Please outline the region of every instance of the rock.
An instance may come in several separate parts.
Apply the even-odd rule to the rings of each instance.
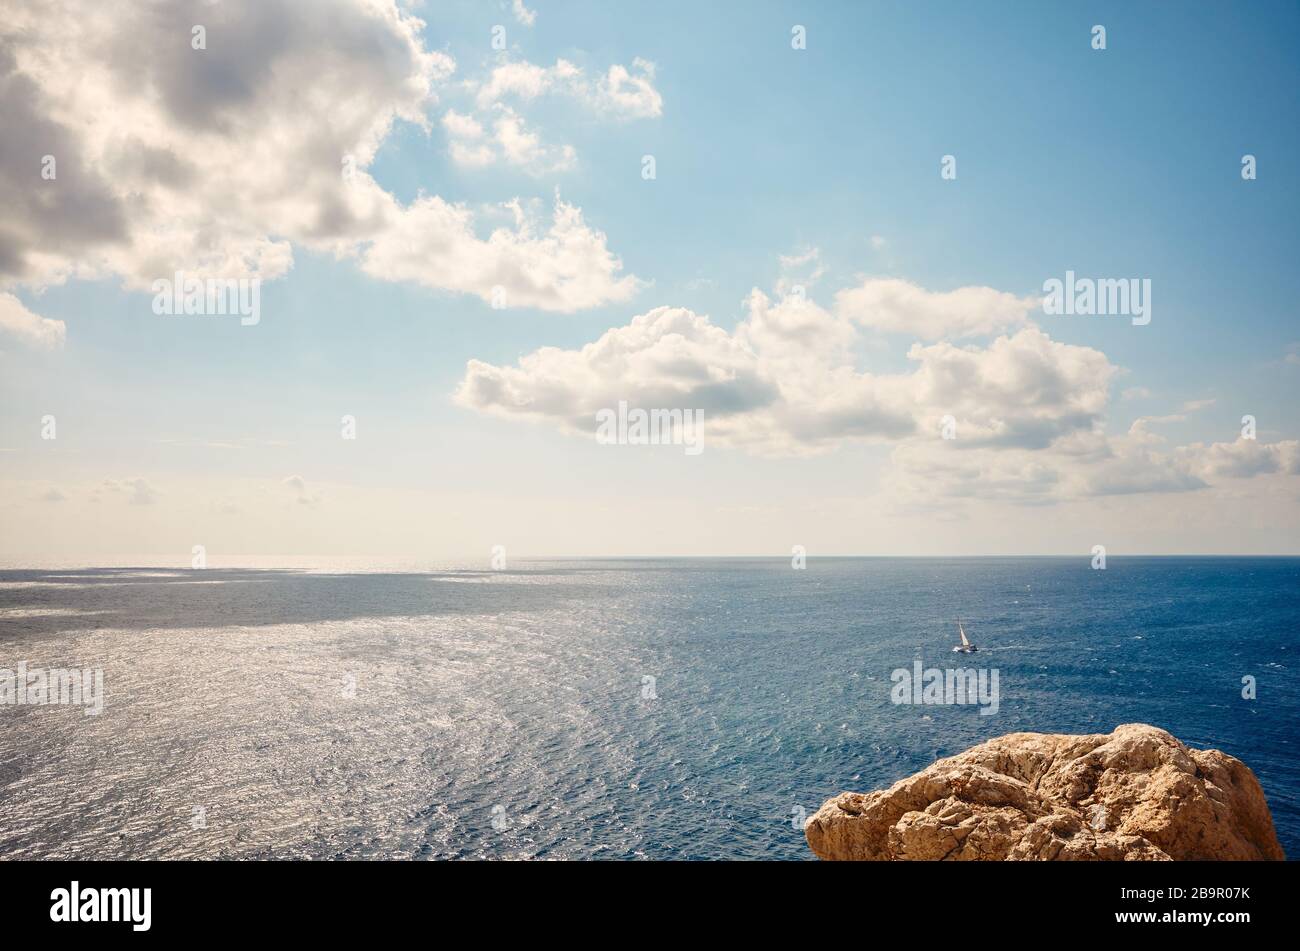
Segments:
[[[1167,732],[1145,724],[1127,724],[1106,735],[1007,734],[940,761],[886,789],[867,794],[845,792],[829,800],[804,824],[807,842],[820,859],[841,860],[1285,860],[1263,792],[1250,768],[1219,750],[1191,750]]]

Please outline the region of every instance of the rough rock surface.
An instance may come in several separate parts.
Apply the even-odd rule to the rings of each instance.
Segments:
[[[1167,732],[1145,724],[1127,724],[1106,735],[1007,734],[935,763],[888,789],[867,794],[843,793],[828,801],[806,821],[805,833],[812,850],[824,860],[1284,860],[1263,791],[1247,765],[1217,750],[1191,750]]]

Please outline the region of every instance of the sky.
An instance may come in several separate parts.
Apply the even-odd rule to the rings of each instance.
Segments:
[[[1294,3],[778,3],[392,2],[370,0],[144,3],[112,12],[88,0],[0,2],[0,559],[93,563],[140,554],[187,562],[198,544],[216,561],[248,555],[464,558],[594,555],[899,555],[1215,553],[1300,554],[1299,134],[1300,10]],[[603,438],[597,420],[618,406],[702,414],[701,451]],[[257,314],[167,313],[175,275],[257,285]],[[1123,314],[1046,313],[1043,293],[1068,275],[1146,289]]]

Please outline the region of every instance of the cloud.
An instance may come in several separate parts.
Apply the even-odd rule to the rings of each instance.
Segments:
[[[468,141],[478,140],[484,138],[484,128],[477,120],[470,116],[459,113],[453,109],[449,109],[444,115],[442,121],[444,127],[450,136],[457,140]]]
[[[1201,478],[1179,457],[1164,450],[1165,439],[1146,429],[1147,419],[1138,419],[1131,425],[1128,434],[1106,440],[1105,453],[1092,466],[1075,468],[1071,473],[1070,496],[1078,497],[1181,492],[1206,488],[1210,484]]]
[[[639,58],[634,59],[631,69],[619,64],[611,65],[605,73],[592,81],[582,68],[560,57],[553,66],[545,67],[525,61],[509,61],[496,66],[485,80],[477,85],[475,100],[481,110],[506,100],[526,102],[547,94],[565,95],[596,113],[620,120],[660,117],[663,111],[663,100],[654,83],[656,72],[655,63]]]
[[[1180,449],[1179,453],[1189,468],[1205,479],[1214,479],[1223,477],[1242,478],[1279,473],[1293,475],[1300,474],[1300,441],[1290,440],[1269,444],[1253,439],[1238,438],[1235,442],[1210,444],[1194,443]]]
[[[573,352],[547,346],[522,358],[518,367],[497,367],[472,359],[455,399],[462,405],[505,416],[518,416],[553,422],[570,431],[594,432],[596,409],[617,405],[618,399],[634,396],[640,405],[704,407],[706,414],[725,416],[753,411],[773,401],[778,395],[774,387],[760,377],[752,355],[743,344],[701,316],[682,308],[660,307],[634,318],[628,326],[607,331],[599,340]]]
[[[534,25],[537,16],[536,12],[528,9],[524,4],[523,0],[512,0],[512,11],[515,18],[519,23],[528,26]]]
[[[579,88],[577,84],[583,75],[581,68],[564,59],[557,59],[553,67],[544,67],[525,61],[505,62],[492,69],[487,80],[478,85],[476,100],[480,108],[486,108],[507,98],[514,98],[523,101],[531,100],[551,91],[570,91]]]
[[[826,268],[821,259],[820,249],[815,247],[807,247],[803,251],[788,255],[779,255],[778,260],[780,265],[781,275],[776,284],[775,291],[780,296],[785,296],[797,287],[808,288],[816,284],[826,272]]]
[[[898,508],[932,511],[954,500],[976,499],[1027,505],[1053,504],[1061,499],[1063,478],[1057,466],[1029,451],[962,451],[952,443],[910,442],[896,447],[891,454],[891,465],[884,478],[886,492]]]
[[[432,288],[469,293],[492,302],[495,288],[503,289],[505,307],[534,307],[545,310],[566,312],[630,298],[644,285],[637,277],[622,274],[622,261],[606,249],[606,235],[587,226],[580,209],[556,198],[549,226],[540,231],[541,225],[516,201],[503,206],[514,214],[515,226],[497,228],[484,240],[473,233],[473,216],[468,209],[433,196],[418,199],[388,231],[375,237],[360,259],[363,270],[376,278],[392,281],[410,281]]]
[[[654,85],[656,68],[654,63],[636,57],[633,64],[635,73],[620,65],[612,65],[596,88],[593,100],[597,108],[621,118],[648,118],[662,116],[663,100]]]
[[[1054,341],[1038,325],[1026,324],[982,344],[914,343],[907,352],[908,370],[878,373],[857,366],[864,331],[859,320],[824,308],[801,292],[772,298],[755,288],[745,301],[745,318],[730,332],[687,308],[657,306],[577,349],[544,347],[504,367],[472,359],[453,398],[459,405],[492,415],[551,425],[572,434],[592,434],[597,411],[626,403],[645,409],[702,409],[708,444],[768,456],[808,455],[864,443],[892,444],[891,465],[883,480],[886,496],[902,506],[931,506],[973,498],[1036,506],[1095,496],[1196,491],[1226,476],[1300,472],[1300,449],[1296,442],[1263,445],[1252,441],[1171,448],[1148,427],[1164,418],[1140,417],[1121,436],[1106,433],[1109,390],[1120,371],[1097,349]],[[925,324],[943,295],[919,289],[896,298],[893,306],[917,308],[921,321],[899,313],[902,326]],[[807,266],[817,259],[812,251],[782,261],[790,266]],[[992,288],[971,288],[977,300],[1000,300]],[[955,427],[955,439],[942,439],[946,421]]]
[[[543,144],[538,134],[528,129],[523,118],[507,107],[498,106],[490,135],[478,119],[449,109],[441,120],[449,140],[449,153],[454,161],[464,166],[479,167],[500,163],[513,165],[537,175],[559,172],[572,168],[576,161],[576,153],[572,145],[550,146]]]
[[[320,494],[311,490],[306,481],[299,475],[292,475],[282,480],[282,484],[289,488],[295,500],[299,504],[311,507],[317,507],[323,499]]]
[[[897,505],[907,508],[935,507],[972,499],[1024,505],[1048,505],[1089,497],[1191,491],[1208,487],[1183,462],[1158,449],[1159,440],[1138,427],[1127,436],[1109,437],[1098,429],[1078,432],[1042,448],[967,444],[959,427],[956,441],[915,441],[896,448],[891,457],[893,468],[886,476],[887,490]]]
[[[1041,330],[1030,325],[1011,336],[998,337],[987,348],[961,347],[945,342],[931,345],[913,344],[907,357],[919,363],[913,391],[920,404],[941,409],[957,419],[962,446],[1004,445],[1040,449],[1073,432],[1094,430],[1101,423],[1110,381],[1116,370],[1100,350],[1054,342]]]
[[[572,432],[591,431],[596,411],[625,401],[646,408],[703,409],[710,444],[738,446],[763,454],[798,454],[830,450],[852,441],[893,441],[938,432],[943,415],[956,415],[967,447],[996,446],[1044,447],[1078,432],[1091,432],[1099,426],[1113,368],[1100,351],[1054,342],[1034,326],[995,340],[987,348],[916,344],[907,355],[916,366],[908,373],[878,374],[856,370],[850,356],[858,335],[855,325],[799,294],[773,300],[755,289],[745,303],[748,314],[733,333],[716,326],[706,317],[683,308],[656,307],[576,351],[542,347],[511,368],[471,360],[455,398],[461,405],[498,415],[548,421]]]
[[[122,480],[109,479],[102,482],[99,488],[92,492],[92,501],[99,501],[100,490],[126,497],[129,504],[138,505],[150,505],[156,503],[161,494],[149,481],[141,477],[133,477]]]
[[[0,31],[0,120],[7,142],[0,152],[0,286],[44,286],[72,279],[117,276],[128,289],[147,290],[155,279],[183,270],[195,277],[279,277],[291,269],[295,245],[357,261],[373,276],[482,295],[481,281],[458,277],[465,265],[475,275],[492,274],[517,301],[545,300],[548,309],[566,311],[607,302],[601,287],[622,296],[635,282],[608,279],[612,258],[602,233],[586,227],[579,211],[564,215],[564,241],[501,227],[485,238],[477,215],[436,195],[403,204],[365,172],[396,122],[431,128],[428,112],[456,65],[450,56],[423,47],[423,23],[389,0],[228,0],[191,10],[187,5],[141,4],[113,12],[90,0],[70,0],[55,7],[32,1],[9,3]],[[516,156],[531,160],[529,132],[508,122],[497,133]],[[206,49],[191,48],[191,28],[198,19],[206,29]],[[46,153],[58,160],[53,181],[39,177]],[[542,292],[532,282],[551,274],[568,282]],[[423,260],[423,267],[393,265],[397,257]]]
[[[0,293],[0,332],[31,346],[41,349],[57,349],[64,346],[66,331],[65,322],[41,317],[26,309],[16,297],[7,293]]]
[[[952,499],[979,498],[1030,504],[1044,504],[1085,498],[1153,493],[1175,493],[1203,490],[1220,483],[1225,478],[1241,479],[1259,476],[1300,474],[1300,442],[1294,440],[1268,444],[1242,438],[1234,443],[1194,444],[1168,449],[1165,439],[1146,428],[1153,419],[1137,419],[1126,434],[1110,437],[1098,432],[1074,441],[1065,440],[1044,451],[978,449],[974,452],[960,451],[958,442],[905,445],[894,451],[891,487],[897,497],[912,503],[934,503]],[[1070,452],[1086,445],[1088,451]]]
[[[905,280],[888,278],[865,279],[859,286],[839,291],[835,297],[835,309],[840,315],[861,325],[883,332],[905,334],[927,341],[989,335],[1016,328],[1027,323],[1029,314],[1041,304],[1041,298],[1019,297],[987,287],[965,287],[946,292],[927,291]]]
[[[655,64],[641,59],[634,60],[632,70],[616,63],[593,81],[581,67],[561,57],[551,67],[520,60],[499,62],[482,80],[469,81],[461,86],[472,94],[475,115],[452,108],[443,113],[442,124],[448,140],[448,155],[459,165],[479,168],[497,164],[512,165],[537,176],[571,170],[576,164],[576,150],[569,144],[554,145],[546,143],[519,112],[517,107],[548,95],[565,97],[599,116],[616,120],[657,117],[662,114],[662,98],[654,85]]]

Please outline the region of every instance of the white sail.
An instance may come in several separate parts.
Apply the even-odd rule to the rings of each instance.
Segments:
[[[959,630],[961,641],[963,646],[968,647],[971,645],[965,633],[960,621],[959,622]]]

